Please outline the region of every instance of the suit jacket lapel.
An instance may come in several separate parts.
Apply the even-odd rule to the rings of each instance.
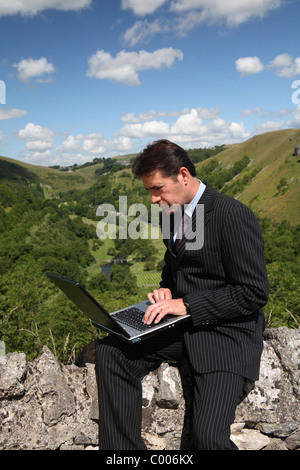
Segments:
[[[205,183],[206,187],[203,194],[199,200],[198,205],[203,205],[204,211],[204,220],[200,223],[205,223],[203,229],[208,222],[210,218],[214,205],[216,195],[216,191],[209,185]],[[202,210],[196,207],[192,215],[192,219],[188,225],[184,235],[182,241],[179,246],[177,253],[172,250],[172,254],[176,256],[177,254],[177,261],[179,262],[184,254],[186,249],[186,245],[192,237],[192,232],[195,232],[197,227],[197,221],[199,225],[200,218],[199,215],[197,217],[196,210]],[[171,237],[170,243],[173,243]]]

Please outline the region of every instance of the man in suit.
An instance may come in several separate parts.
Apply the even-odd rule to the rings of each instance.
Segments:
[[[128,345],[108,335],[99,345],[97,351],[97,363],[100,413],[99,430],[100,449],[147,449],[141,437],[142,404],[141,379],[146,373],[158,367],[161,362],[169,360],[188,360],[191,366],[194,380],[192,449],[213,450],[232,450],[237,448],[230,438],[230,426],[234,420],[236,407],[243,397],[244,379],[258,380],[263,341],[264,319],[261,308],[268,302],[268,286],[261,231],[253,213],[242,203],[217,192],[208,185],[197,179],[194,166],[185,150],[168,140],[160,140],[148,146],[134,161],[132,168],[134,175],[142,178],[145,188],[151,193],[152,203],[160,205],[175,221],[178,208],[182,208],[186,231],[174,223],[170,236],[164,240],[166,246],[165,263],[159,288],[148,295],[151,304],[144,316],[144,323],[158,322],[169,313],[179,315],[190,314],[190,319],[185,324],[135,345]]]

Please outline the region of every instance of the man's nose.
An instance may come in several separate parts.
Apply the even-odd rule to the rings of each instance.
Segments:
[[[160,196],[156,196],[152,194],[151,197],[151,202],[154,204],[158,203],[161,199]]]

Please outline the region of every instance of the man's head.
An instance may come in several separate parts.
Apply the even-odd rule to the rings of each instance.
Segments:
[[[186,151],[177,145],[167,140],[159,140],[150,145],[134,159],[132,170],[135,176],[142,178],[145,188],[151,192],[152,203],[164,206],[165,209],[173,207],[172,211],[176,211],[175,206],[183,206],[190,203],[194,196],[199,186],[199,182],[196,177],[195,167]]]
[[[158,140],[147,146],[135,159],[132,166],[132,170],[135,176],[141,177],[154,171],[159,171],[163,176],[172,178],[177,176],[181,167],[185,167],[192,176],[196,176],[196,173],[194,165],[186,151],[174,143],[167,140]]]

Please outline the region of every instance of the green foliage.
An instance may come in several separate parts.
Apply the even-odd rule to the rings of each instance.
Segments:
[[[218,160],[213,158],[209,163],[197,170],[197,175],[201,180],[206,182],[210,184],[214,189],[219,190],[223,188],[226,183],[230,181],[244,169],[248,166],[250,160],[246,155],[243,158],[233,164],[233,166],[229,168],[222,168]]]
[[[150,218],[150,199],[142,184],[130,175],[111,158],[92,162],[102,165],[92,183],[81,190],[76,184],[83,181],[77,169],[72,189],[62,191],[51,199],[45,197],[39,178],[32,172],[18,165],[0,161],[0,339],[5,342],[7,352],[24,351],[31,361],[39,354],[43,345],[48,345],[62,363],[72,362],[81,349],[94,338],[102,335],[60,290],[47,279],[46,272],[50,271],[80,281],[110,310],[116,310],[145,298],[147,287],[137,287],[157,284],[164,261],[156,262],[160,257],[151,239],[116,239],[109,249],[112,256],[127,261],[121,264],[113,263],[109,280],[101,271],[101,266],[96,265],[95,258],[100,259],[99,253],[104,250],[103,242],[96,237],[95,225],[87,225],[86,219],[97,221],[96,210],[100,204],[111,203],[118,211],[119,195],[127,195],[128,206],[138,202],[145,204]],[[276,223],[262,217],[260,222],[265,242],[265,252],[270,288],[270,299],[264,310],[268,327],[286,326],[296,328],[300,326],[299,258],[300,226],[293,226],[286,222]],[[224,169],[217,158],[213,158],[199,170],[199,177],[217,189],[234,197],[242,191],[260,169],[250,170],[249,157],[245,156],[232,165]],[[220,146],[214,149],[195,149],[188,151],[196,163],[215,155],[224,148]],[[278,194],[282,194],[287,188],[288,180],[282,178],[277,188]]]
[[[300,327],[300,287],[299,283],[300,273],[300,225],[294,226],[285,221],[279,224],[276,224],[267,219],[261,219],[260,224],[263,234],[265,245],[265,252],[270,290],[269,302],[265,308],[267,322],[267,326],[272,327],[286,326],[296,328]]]
[[[194,164],[198,163],[211,157],[218,154],[219,153],[224,150],[225,146],[221,145],[222,146],[217,146],[213,148],[196,149],[192,149],[188,150],[188,153],[190,157]]]

